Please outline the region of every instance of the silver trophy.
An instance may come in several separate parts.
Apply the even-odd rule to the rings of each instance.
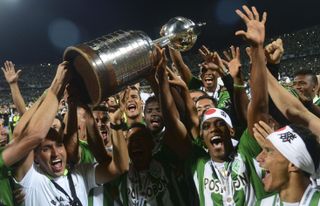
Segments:
[[[155,53],[155,44],[163,47],[167,45],[175,49],[182,51],[187,51],[194,45],[201,28],[205,23],[196,24],[190,20],[183,17],[176,17],[169,20],[162,28],[162,32],[163,36],[153,42],[143,31],[119,31],[103,36],[91,41],[67,48],[64,53],[64,60],[71,62],[73,66],[84,82],[88,99],[88,104],[97,105],[107,97],[117,93],[122,90],[125,86],[133,84],[145,77],[151,74],[154,63],[152,58]]]

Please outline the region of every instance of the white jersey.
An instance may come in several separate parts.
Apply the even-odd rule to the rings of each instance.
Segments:
[[[319,191],[312,187],[310,184],[304,193],[302,198],[300,202],[294,203],[286,203],[281,201],[279,197],[279,194],[276,194],[269,197],[263,199],[259,202],[256,203],[256,206],[285,206],[289,205],[306,206],[320,206],[320,200],[319,202],[320,196],[320,191]]]
[[[64,193],[57,189],[45,173],[39,169],[37,165],[32,165],[28,172],[24,177],[19,183],[23,186],[25,195],[25,206],[33,206],[37,205],[46,206],[60,206],[69,205],[69,199]],[[83,206],[88,206],[88,194],[91,188],[97,187],[95,179],[95,164],[80,164],[73,170],[71,176],[73,181],[77,196],[81,202]],[[68,180],[67,176],[61,176],[52,180],[62,187],[68,195],[72,198],[72,194],[70,189]]]

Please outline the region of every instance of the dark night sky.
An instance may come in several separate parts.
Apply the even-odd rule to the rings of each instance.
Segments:
[[[239,29],[245,29],[244,25],[234,13],[234,9],[243,4],[256,5],[259,11],[264,10],[268,12],[267,29],[267,35],[271,37],[286,32],[290,32],[320,24],[320,2],[313,0],[292,0],[288,1],[280,0],[209,0],[164,0],[160,1],[150,0],[0,0],[0,62],[9,59],[18,64],[29,64],[47,62],[52,62],[56,63],[60,61],[64,50],[67,46],[94,39],[105,34],[113,32],[120,29],[125,30],[141,30],[147,33],[152,39],[156,39],[161,26],[171,18],[177,16],[184,16],[198,22],[207,21],[207,26],[200,36],[196,47],[203,43],[214,49],[227,48],[231,43],[236,44],[243,42],[234,36],[234,32]]]

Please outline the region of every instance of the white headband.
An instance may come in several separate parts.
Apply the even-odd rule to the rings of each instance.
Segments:
[[[280,153],[297,167],[306,172],[312,175],[316,174],[315,173],[315,166],[313,161],[308,151],[304,142],[300,136],[292,130],[292,128],[288,126],[285,127],[274,132],[270,134],[267,138]]]
[[[201,125],[201,130],[202,128],[203,122],[204,122],[209,119],[212,118],[218,118],[222,119],[227,123],[230,128],[233,128],[233,126],[230,118],[227,113],[220,109],[216,108],[208,108],[210,109],[206,110],[202,118]]]

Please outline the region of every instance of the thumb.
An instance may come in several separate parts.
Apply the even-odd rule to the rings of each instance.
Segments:
[[[240,31],[236,31],[235,34],[237,36],[242,36],[246,37],[246,32],[243,30],[238,30]]]
[[[18,77],[21,75],[22,70],[18,70],[16,73]]]

